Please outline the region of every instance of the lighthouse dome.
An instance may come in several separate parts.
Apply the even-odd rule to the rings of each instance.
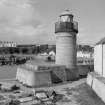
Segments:
[[[68,10],[63,11],[60,15],[61,16],[71,16],[69,15],[73,16],[71,12]]]
[[[69,10],[66,10],[60,14],[60,21],[65,22],[73,22],[73,16],[70,12]]]

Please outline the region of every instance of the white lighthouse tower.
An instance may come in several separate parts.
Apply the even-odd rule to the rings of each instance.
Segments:
[[[59,17],[59,21],[55,23],[55,27],[56,41],[56,64],[63,65],[65,65],[67,69],[73,70],[76,69],[76,63],[77,61],[76,56],[77,52],[76,47],[76,36],[78,32],[78,23],[73,20],[73,15],[68,11],[70,10],[67,10],[63,12]]]

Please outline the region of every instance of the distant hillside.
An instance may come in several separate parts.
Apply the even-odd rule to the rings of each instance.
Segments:
[[[77,51],[90,52],[94,52],[94,48],[88,45],[77,45]]]

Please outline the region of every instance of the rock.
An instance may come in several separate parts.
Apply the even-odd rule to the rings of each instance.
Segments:
[[[10,83],[2,83],[1,88],[1,90],[11,91],[15,89],[16,88],[16,84]]]
[[[42,93],[36,93],[36,97],[40,98],[41,99],[47,98],[46,93],[44,92],[40,92]]]

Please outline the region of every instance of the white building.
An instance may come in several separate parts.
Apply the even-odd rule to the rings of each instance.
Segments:
[[[56,56],[55,52],[54,51],[50,51],[49,54],[51,56]]]
[[[16,47],[17,45],[17,44],[13,42],[10,42],[6,41],[8,42],[4,41],[0,41],[0,47]]]
[[[93,58],[94,56],[93,52],[83,51],[77,51],[77,62],[78,64],[91,65],[92,64],[93,66],[94,62],[94,58]]]
[[[94,91],[97,95],[98,96],[99,96],[101,100],[105,103],[105,38],[104,38],[96,44],[94,48],[94,72],[92,72],[88,73],[87,80],[87,84],[91,87],[92,91],[93,89]]]
[[[92,58],[93,56],[92,52],[81,51],[77,51],[77,58],[80,58],[78,57],[83,58]]]

